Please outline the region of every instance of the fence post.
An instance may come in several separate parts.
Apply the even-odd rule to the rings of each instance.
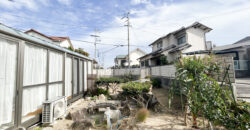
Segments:
[[[21,127],[22,113],[22,105],[23,101],[22,103],[23,87],[23,78],[24,62],[24,53],[25,45],[25,41],[20,41],[18,47],[18,60],[17,64],[18,68],[18,72],[17,87],[18,94],[17,99],[19,99],[15,102],[17,103],[15,107],[16,115],[16,121],[17,127]]]

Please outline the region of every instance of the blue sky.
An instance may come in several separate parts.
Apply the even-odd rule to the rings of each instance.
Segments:
[[[89,52],[92,58],[94,54],[94,48],[93,44],[80,42],[74,40],[95,41],[90,35],[95,33],[94,32],[95,27],[99,30],[100,40],[101,43],[113,44],[127,44],[127,30],[123,25],[125,24],[125,20],[121,19],[126,12],[131,11],[131,23],[132,25],[130,33],[131,39],[131,44],[136,45],[131,47],[132,50],[138,47],[147,52],[151,52],[151,48],[147,46],[149,44],[159,37],[162,36],[183,26],[187,26],[196,21],[198,21],[212,28],[213,30],[207,34],[207,39],[218,45],[230,44],[240,39],[250,35],[250,0],[208,0],[204,1],[196,0],[11,0],[0,0],[0,22],[4,24],[24,31],[31,28],[50,36],[69,36],[72,40],[73,45],[77,48],[80,47]],[[99,54],[98,60],[102,65],[104,60],[105,67],[114,65],[114,58],[116,55],[127,54],[127,46],[117,48],[104,54],[102,52],[114,47],[109,45],[98,45],[97,47]]]

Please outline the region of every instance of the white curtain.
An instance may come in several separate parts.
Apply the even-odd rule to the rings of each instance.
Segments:
[[[39,86],[28,88],[24,88],[23,91],[23,98],[22,111],[22,115],[24,116],[31,112],[33,112],[40,108],[42,108],[43,101],[47,100],[46,99],[46,87],[45,85],[43,86]]]
[[[65,70],[65,96],[71,96],[72,94],[72,58],[68,57],[66,57]]]
[[[47,50],[43,48],[28,44],[25,44],[24,55],[24,75],[23,80],[24,86],[28,85],[32,85],[46,83],[46,79],[47,61]],[[31,117],[35,116],[35,114],[31,114],[31,116],[29,113],[33,112],[41,108],[42,107],[42,103],[46,100],[46,86],[45,85],[41,86],[37,86],[28,88],[23,88],[22,108],[22,116],[26,116],[22,119],[22,123]]]
[[[17,54],[17,44],[1,39],[0,40],[0,126],[3,124],[7,123],[11,123],[13,121],[14,113],[13,114],[14,106],[14,93],[16,86],[16,74]]]
[[[48,92],[49,90],[48,99],[52,99],[58,97],[58,96],[62,96],[62,84],[51,84],[53,85],[49,85],[49,88]]]
[[[78,79],[77,75],[77,71],[78,71],[77,67],[77,63],[78,63],[76,59],[74,59],[73,63],[74,61],[73,68],[73,72],[74,78],[73,76],[74,87],[73,85],[74,89],[73,93],[76,94],[77,94],[77,77]]]
[[[50,50],[49,59],[49,82],[62,81],[62,77],[63,63],[63,55],[59,53],[51,51]]]
[[[84,61],[84,91],[87,91],[87,63],[88,62]]]
[[[45,83],[46,81],[46,77],[47,59],[47,50],[42,48],[39,48],[35,46],[31,45],[25,45],[24,58],[24,73],[23,82],[24,86],[27,85],[31,85]]]
[[[79,63],[79,84],[80,92],[82,92],[83,88],[83,65],[81,60]]]

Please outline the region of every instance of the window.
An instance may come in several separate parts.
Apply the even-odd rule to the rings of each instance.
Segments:
[[[179,46],[180,45],[184,43],[186,43],[186,36],[185,35],[181,37],[180,36],[177,40]]]
[[[145,63],[143,62],[145,61],[141,61],[141,66],[143,67]]]
[[[157,49],[163,48],[162,47],[162,42],[163,41],[157,43]]]

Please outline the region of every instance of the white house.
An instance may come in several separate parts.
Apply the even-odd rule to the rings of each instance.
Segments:
[[[187,27],[183,27],[164,36],[159,38],[148,46],[152,46],[152,52],[144,56],[139,58],[142,67],[145,66],[154,66],[161,65],[161,57],[164,56],[168,62],[172,62],[179,58],[181,54],[181,53],[185,53],[199,51],[208,50],[212,47],[207,46],[212,44],[206,44],[206,33],[212,30],[212,29],[198,22],[196,22],[191,25]]]
[[[53,43],[65,48],[69,48],[69,47],[73,48],[73,46],[71,42],[69,37],[57,37],[53,36],[53,37],[46,36],[46,35],[39,32],[33,29],[31,29],[25,32],[25,33],[32,36],[43,40],[49,42]]]
[[[139,58],[145,55],[146,53],[140,49],[138,48],[134,50],[129,53],[130,59],[130,66],[135,67],[137,66],[138,68],[140,64],[138,58]],[[115,62],[115,66],[118,67],[127,67],[128,65],[128,55],[118,55],[117,57],[116,55]]]

